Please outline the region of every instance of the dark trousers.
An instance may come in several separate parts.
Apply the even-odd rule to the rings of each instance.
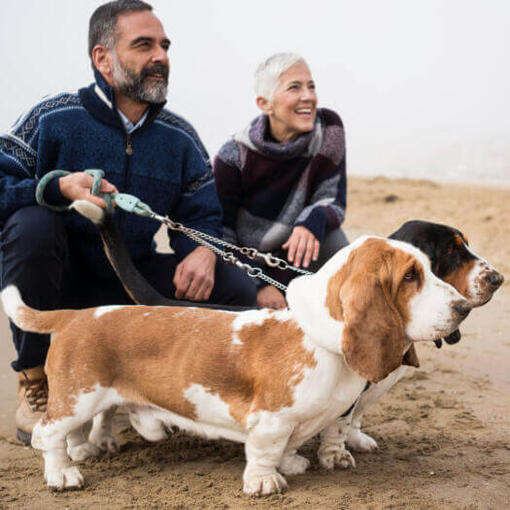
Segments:
[[[0,236],[1,278],[1,289],[12,284],[18,288],[24,301],[30,306],[43,310],[63,308],[83,308],[108,304],[133,304],[114,273],[111,278],[99,278],[89,267],[86,261],[81,260],[72,243],[80,242],[68,235],[61,215],[42,207],[34,206],[18,210],[6,222]],[[243,271],[217,261],[215,273],[215,286],[207,303],[252,307],[256,305],[256,286]],[[150,257],[136,264],[138,270],[161,294],[169,298],[174,298],[173,274],[180,259],[172,254],[155,253]],[[11,323],[13,339],[19,358],[12,363],[14,370],[19,371],[43,364],[49,347],[49,336],[22,331]]]

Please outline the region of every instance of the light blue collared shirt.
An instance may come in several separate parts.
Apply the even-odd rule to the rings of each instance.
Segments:
[[[149,109],[147,108],[145,112],[135,126],[118,108],[117,110],[125,128],[127,135],[131,133],[142,126],[147,118]]]

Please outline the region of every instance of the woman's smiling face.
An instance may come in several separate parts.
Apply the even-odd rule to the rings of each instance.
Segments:
[[[272,102],[262,98],[258,98],[258,103],[263,112],[269,117],[271,133],[275,139],[281,142],[294,139],[301,134],[313,130],[317,106],[317,96],[309,68],[301,61],[292,66],[280,75],[279,83],[274,93]]]

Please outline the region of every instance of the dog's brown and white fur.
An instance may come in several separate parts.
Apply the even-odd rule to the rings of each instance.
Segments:
[[[82,425],[94,416],[119,404],[127,409],[134,428],[149,441],[166,438],[166,428],[173,426],[212,438],[221,437],[245,443],[247,465],[243,476],[245,493],[259,495],[282,491],[287,485],[282,475],[304,473],[310,462],[296,453],[300,444],[321,431],[338,430],[337,419],[357,401],[367,382],[379,382],[399,366],[412,341],[435,340],[453,332],[472,307],[454,288],[433,275],[427,256],[407,243],[375,237],[363,237],[336,254],[317,274],[294,279],[287,293],[289,310],[256,310],[235,313],[215,310],[171,307],[106,306],[82,310],[35,311],[24,304],[16,288],[8,287],[1,295],[7,315],[22,329],[53,335],[45,367],[50,388],[47,412],[33,430],[32,446],[43,450],[47,485],[56,488],[82,487],[84,482],[78,468],[71,465],[66,452],[66,437],[71,448],[80,447]],[[335,463],[350,462],[350,454],[339,444],[322,452]]]
[[[503,282],[503,277],[486,261],[471,250],[465,237],[461,232],[453,227],[424,221],[415,220],[404,223],[390,238],[408,242],[421,250],[428,256],[434,274],[453,286],[476,307],[486,303]],[[351,450],[366,452],[377,448],[376,440],[360,431],[362,414],[383,396],[408,370],[406,365],[419,366],[415,350],[413,345],[406,353],[403,366],[398,368],[377,384],[372,384],[368,390],[364,391],[356,406],[339,419],[337,431],[334,426],[323,432],[319,455],[322,466],[330,470],[337,466],[347,467],[355,465],[354,459],[343,454],[339,463],[334,460],[338,458],[336,452],[345,450],[345,441]],[[138,304],[148,304],[178,306],[179,302],[165,298],[157,293],[138,273],[132,262],[112,220],[103,211],[87,202],[79,201],[72,205],[79,213],[85,216],[97,225],[104,243],[106,253],[126,290]],[[90,455],[97,455],[103,450],[117,451],[117,444],[111,432],[111,420],[114,410],[96,415],[87,443],[84,438],[75,439],[76,446],[70,445],[69,450],[73,458],[80,460]],[[448,343],[455,343],[461,338],[458,330],[444,340]]]

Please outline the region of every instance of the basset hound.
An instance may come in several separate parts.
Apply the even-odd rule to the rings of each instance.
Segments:
[[[119,404],[128,410],[132,426],[147,440],[163,439],[172,425],[209,438],[221,437],[245,443],[246,465],[243,476],[245,494],[264,495],[282,491],[287,485],[284,475],[304,473],[310,462],[296,453],[301,444],[316,434],[337,425],[336,419],[356,402],[368,382],[379,383],[401,365],[404,354],[415,341],[433,341],[451,334],[472,308],[468,300],[432,273],[428,257],[408,243],[376,237],[362,237],[333,256],[316,274],[293,279],[287,293],[289,309],[277,311],[267,309],[238,312],[192,308],[145,306],[105,306],[81,310],[36,311],[24,304],[18,290],[10,285],[1,294],[6,315],[22,330],[51,334],[52,340],[45,367],[49,386],[48,410],[32,431],[32,446],[44,451],[46,485],[59,489],[83,487],[84,481],[79,469],[71,464],[66,453],[66,438],[70,439],[67,447],[70,454],[87,448],[87,442],[81,444],[81,426],[97,414]],[[335,451],[335,463],[346,452]]]
[[[473,306],[480,306],[488,301],[503,281],[503,277],[486,262],[469,248],[466,237],[458,230],[449,226],[423,221],[416,220],[407,222],[391,235],[390,238],[407,242],[421,249],[430,258],[432,271],[438,276],[451,284],[469,300]],[[322,466],[330,470],[337,465],[344,467],[355,466],[355,460],[346,453],[336,454],[339,450],[344,452],[346,438],[348,447],[354,451],[368,452],[377,448],[376,440],[360,431],[362,414],[381,397],[406,373],[404,365],[419,366],[415,349],[412,345],[405,354],[403,364],[377,385],[371,385],[354,408],[340,418],[337,430],[333,427],[323,433],[319,456]],[[106,253],[114,269],[127,292],[136,303],[175,306],[196,306],[209,307],[211,305],[184,303],[166,298],[153,289],[137,270],[128,253],[123,240],[111,217],[98,208],[90,206],[90,202],[76,202],[73,206],[77,211],[95,223],[101,235]],[[111,431],[111,417],[115,410],[108,413],[101,413],[95,417],[88,440],[100,450],[116,451],[118,447]],[[460,341],[460,332],[457,330],[443,339],[449,344]],[[437,339],[435,344],[440,347],[442,339]],[[340,462],[335,462],[334,458],[341,458]]]
[[[485,260],[473,252],[462,232],[450,226],[416,220],[407,222],[391,235],[390,238],[407,242],[417,247],[429,257],[431,268],[435,275],[455,287],[475,308],[487,303],[503,282],[503,276],[499,273]],[[361,452],[374,451],[377,447],[376,440],[360,431],[362,415],[390,389],[406,372],[405,365],[418,366],[418,359],[413,345],[407,352],[404,358],[404,366],[400,367],[377,384],[372,385],[361,397],[352,414],[339,419],[339,435],[334,439],[329,434],[329,442],[340,441],[339,437],[346,437],[348,448],[354,451]],[[444,339],[448,343],[457,343],[460,339],[460,331],[456,331]],[[324,467],[331,469],[335,466],[329,457],[322,455],[321,462]],[[328,448],[323,443],[321,449]],[[342,467],[347,467],[347,463],[342,463]],[[436,341],[440,347],[441,340]]]

